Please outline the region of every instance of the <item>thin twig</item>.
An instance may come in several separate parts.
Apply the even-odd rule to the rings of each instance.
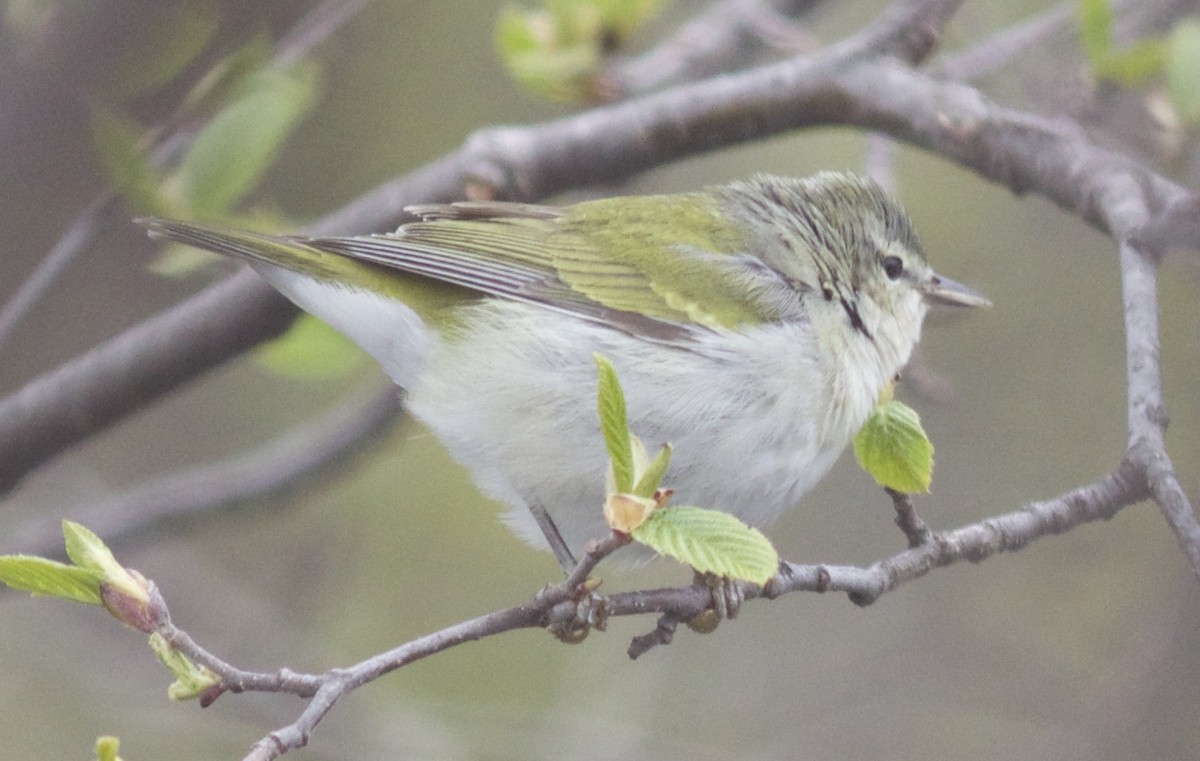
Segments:
[[[932,532],[924,522],[917,514],[912,496],[886,487],[885,491],[892,499],[896,514],[895,522],[908,539],[910,549],[920,547],[930,542],[932,537]]]

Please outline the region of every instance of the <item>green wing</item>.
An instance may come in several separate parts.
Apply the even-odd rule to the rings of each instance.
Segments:
[[[458,285],[481,293],[536,303],[646,334],[659,324],[665,337],[679,328],[732,328],[779,318],[789,305],[782,304],[790,292],[779,275],[748,254],[746,239],[720,218],[710,197],[702,194],[603,199],[561,209],[523,204],[475,203],[411,207],[424,221],[402,226],[396,233],[366,237],[315,239],[306,242],[314,248]]]
[[[736,229],[723,222],[710,195],[701,194],[602,199],[564,208],[508,203],[463,203],[411,207],[422,221],[405,225],[394,233],[359,237],[283,238],[215,229],[185,223],[150,221],[152,233],[244,258],[261,260],[330,279],[346,280],[353,261],[432,279],[483,294],[538,304],[650,337],[674,339],[698,329],[725,329],[777,319],[793,307],[794,292],[756,257],[745,254],[748,243]]]

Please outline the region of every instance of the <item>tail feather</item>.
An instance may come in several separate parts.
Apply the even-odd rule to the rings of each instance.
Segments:
[[[157,218],[137,218],[135,222],[145,227],[152,238],[173,241],[253,262],[276,266],[326,280],[345,280],[346,272],[345,261],[307,245],[299,238],[271,235],[224,227]]]

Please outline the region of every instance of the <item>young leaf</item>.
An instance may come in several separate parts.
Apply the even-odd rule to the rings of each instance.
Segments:
[[[206,667],[194,663],[157,633],[152,633],[149,639],[149,643],[156,656],[173,674],[177,679],[168,687],[168,699],[179,701],[200,697],[206,690],[220,682],[220,678]]]
[[[95,749],[96,761],[122,761],[118,755],[119,751],[119,738],[112,736],[102,736],[97,738],[95,745]]]
[[[69,559],[78,566],[95,574],[99,582],[105,585],[111,592],[126,598],[132,603],[144,606],[149,601],[148,582],[138,574],[125,568],[116,560],[111,551],[98,536],[82,525],[65,519],[62,523],[66,549]]]
[[[894,400],[888,400],[875,407],[854,439],[855,455],[861,467],[873,476],[880,485],[907,493],[928,492],[931,483],[933,463],[933,446],[922,428],[917,413],[902,403]]]
[[[54,597],[74,602],[96,605],[101,605],[100,574],[93,570],[65,564],[39,557],[23,555],[0,556],[0,581],[14,589],[30,592],[34,596]]]
[[[668,507],[652,511],[642,524],[631,532],[634,539],[659,553],[676,559],[701,572],[763,584],[778,572],[779,560],[776,550],[762,533],[727,513],[695,507]]]
[[[638,478],[637,482],[633,488],[633,494],[639,497],[646,498],[653,497],[660,486],[671,461],[672,449],[670,443],[665,443],[655,458],[640,469],[640,474],[634,471]]]
[[[634,460],[624,396],[615,369],[609,360],[598,353],[593,355],[599,373],[598,390],[598,410],[601,430],[609,453],[614,481],[614,490],[619,493],[631,493],[634,485]]]

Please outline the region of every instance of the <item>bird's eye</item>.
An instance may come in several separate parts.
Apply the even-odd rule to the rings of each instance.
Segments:
[[[904,273],[904,265],[902,260],[896,256],[888,256],[883,258],[882,263],[885,273],[889,279],[894,280],[898,279]]]

